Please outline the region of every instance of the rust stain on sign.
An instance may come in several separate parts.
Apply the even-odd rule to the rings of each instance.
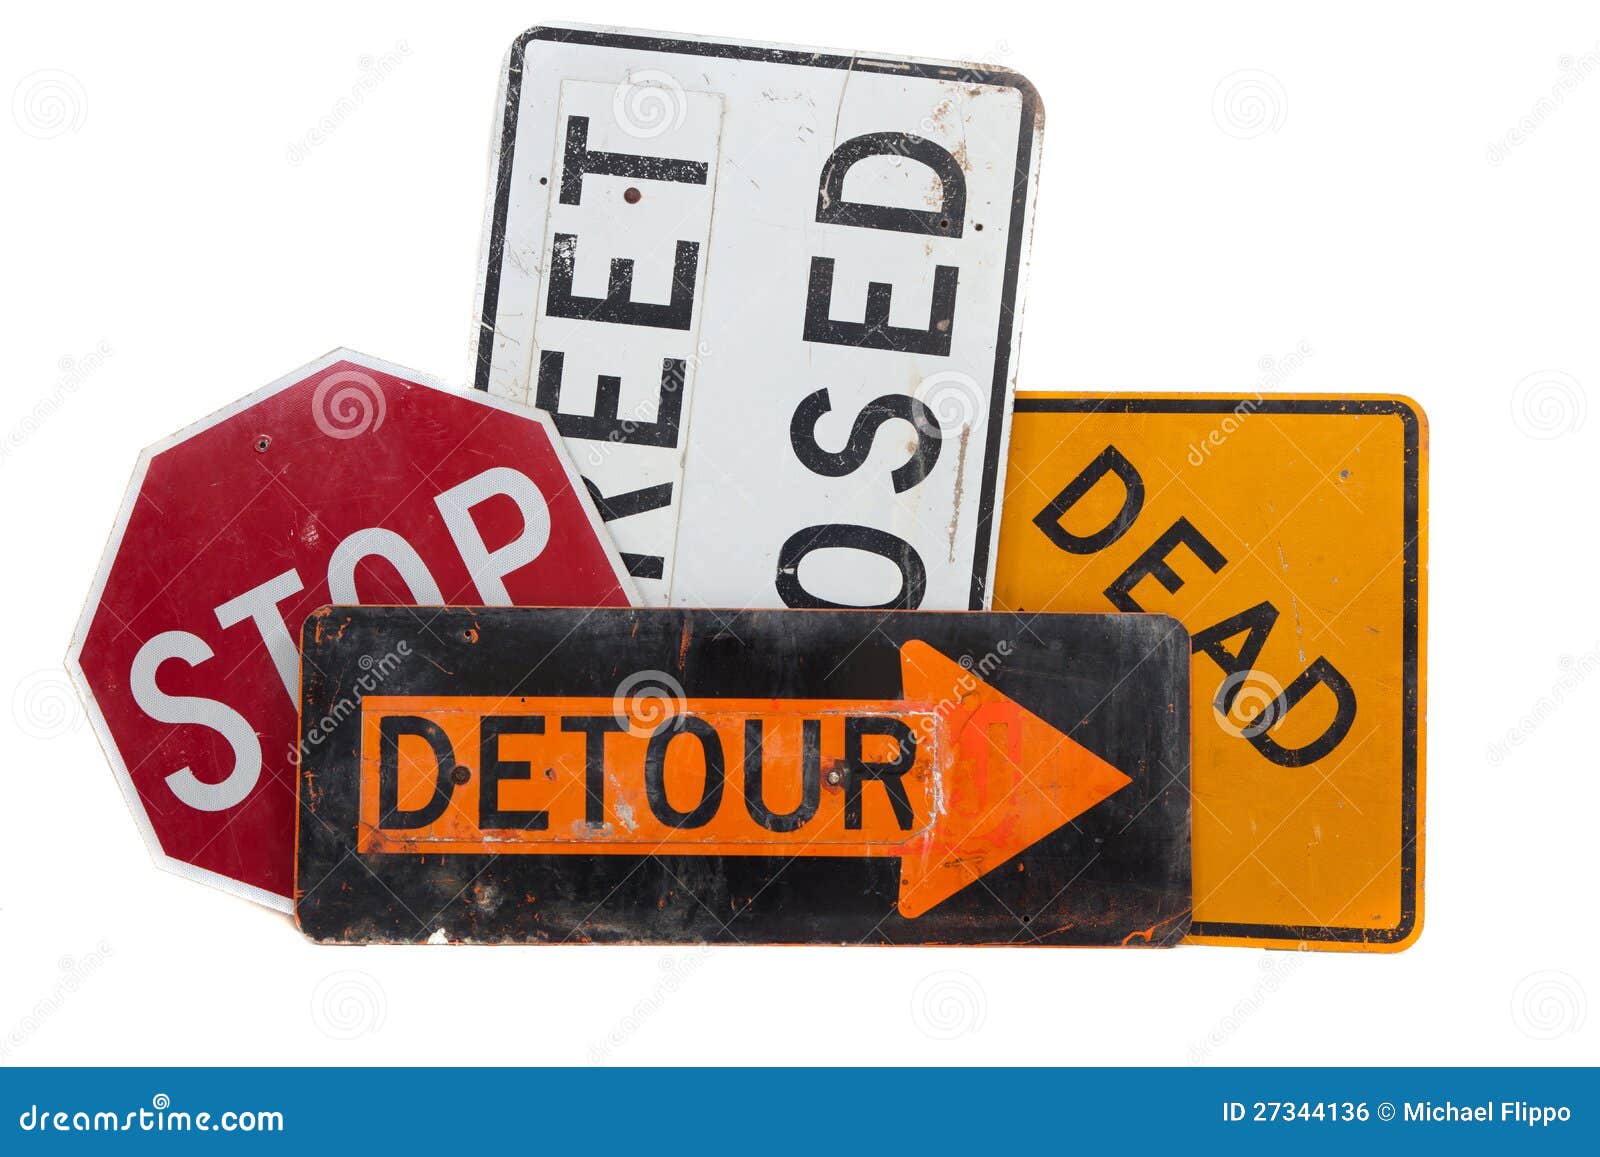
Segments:
[[[1191,900],[1186,716],[1169,705],[1187,696],[1187,634],[1166,616],[1039,615],[1020,638],[1010,616],[969,613],[380,608],[339,609],[353,624],[344,640],[304,633],[303,718],[329,722],[302,764],[297,919],[316,940],[513,942],[571,938],[653,942],[908,943],[1172,944],[1182,937]],[[408,665],[335,719],[329,702],[360,655],[403,638],[428,662]],[[660,677],[669,694],[637,690],[639,674]],[[664,676],[689,638],[679,680]]]
[[[912,639],[900,647],[905,697],[891,700],[686,699],[676,706],[676,730],[615,730],[613,698],[545,697],[368,696],[362,704],[360,853],[435,853],[890,857],[901,861],[898,911],[918,918],[1052,831],[1132,782],[1127,776],[981,680],[957,702],[940,706],[968,672],[927,644]],[[556,790],[529,786],[533,754],[566,772]],[[888,808],[870,802],[869,782],[884,784]],[[862,768],[894,769],[886,778],[863,777]],[[684,799],[681,785],[699,781],[701,794]],[[585,767],[604,766],[604,776],[584,777]],[[995,727],[1007,738],[991,747]]]
[[[775,45],[548,26],[531,29],[513,45],[502,89],[505,111],[485,253],[477,387],[547,410],[569,444],[646,605],[984,609],[987,605],[1043,121],[1041,99],[1027,79],[995,66],[873,57]],[[795,298],[750,309],[752,287],[793,285]]]

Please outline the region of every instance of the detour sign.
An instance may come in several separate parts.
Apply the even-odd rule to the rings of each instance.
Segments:
[[[1393,950],[1413,941],[1421,919],[1423,654],[1426,538],[1426,427],[1419,412],[1405,399],[1196,395],[1145,397],[1037,394],[1018,396],[994,589],[996,609],[1019,611],[1160,611],[1179,617],[1193,637],[1194,940]]]
[[[1040,615],[1027,624],[988,613],[335,608],[317,613],[305,627],[302,733],[318,737],[303,763],[296,917],[319,940],[548,940],[1172,944],[1188,922],[1187,634],[1166,616]],[[363,696],[349,693],[362,655],[405,642],[413,657]]]
[[[962,699],[940,704],[969,672],[926,644],[912,639],[900,647],[905,698],[893,700],[686,699],[656,728],[623,725],[613,698],[368,699],[363,703],[361,852],[446,852],[738,855],[883,856],[902,860],[897,908],[904,917],[918,916],[1130,782],[1131,778],[979,679]],[[471,759],[479,769],[458,788],[451,773]],[[555,765],[585,769],[556,784]],[[534,764],[553,770],[534,779]]]

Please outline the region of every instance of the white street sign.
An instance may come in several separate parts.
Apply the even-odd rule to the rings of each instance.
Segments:
[[[533,28],[512,47],[503,84],[504,120],[487,223],[477,386],[551,411],[646,601],[674,605],[978,608],[988,606],[1044,109],[1029,83],[1004,69],[570,27]]]

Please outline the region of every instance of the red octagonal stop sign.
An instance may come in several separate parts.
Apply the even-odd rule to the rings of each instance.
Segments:
[[[142,453],[67,658],[95,727],[158,861],[179,872],[287,911],[293,883],[299,626],[311,610],[328,603],[627,606],[633,588],[547,416],[482,394],[444,390],[403,369],[341,349],[286,377]],[[399,639],[393,653],[372,656],[367,678],[374,686],[411,658]]]

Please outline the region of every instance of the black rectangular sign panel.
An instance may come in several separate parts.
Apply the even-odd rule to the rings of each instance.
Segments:
[[[1157,615],[619,609],[330,607],[314,614],[304,627],[296,915],[303,932],[319,941],[843,943],[1169,945],[1184,937],[1190,917],[1189,636],[1174,619]]]

